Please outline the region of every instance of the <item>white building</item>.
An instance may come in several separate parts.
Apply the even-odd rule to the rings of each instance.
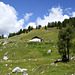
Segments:
[[[43,42],[44,40],[43,39],[36,36],[32,38],[33,39],[28,41],[30,42]]]

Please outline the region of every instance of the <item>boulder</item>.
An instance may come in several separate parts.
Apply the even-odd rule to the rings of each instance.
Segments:
[[[28,70],[26,69],[22,69],[18,67],[17,67],[13,69],[12,72],[12,73],[19,72],[23,72]]]
[[[7,60],[8,58],[9,57],[5,56],[4,55],[3,60]]]
[[[46,52],[49,53],[51,52],[51,49],[50,49]]]

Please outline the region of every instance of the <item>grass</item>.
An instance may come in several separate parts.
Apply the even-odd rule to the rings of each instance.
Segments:
[[[8,73],[12,72],[13,69],[18,66],[18,67],[23,68],[24,68],[28,69],[26,73],[28,73],[28,75],[70,75],[75,73],[74,71],[75,67],[75,61],[73,60],[69,60],[71,61],[67,63],[59,62],[61,63],[57,63],[53,65],[50,64],[53,63],[55,60],[60,59],[61,59],[61,55],[59,55],[57,47],[58,34],[59,30],[55,28],[48,28],[48,30],[44,30],[42,27],[40,30],[37,30],[35,29],[31,31],[27,34],[23,34],[12,37],[4,40],[5,39],[1,40],[0,39],[1,45],[0,43],[0,75],[8,75]],[[31,42],[27,42],[30,40],[35,36],[38,36],[44,39],[44,42],[39,43],[38,41],[37,43]],[[13,73],[10,75],[23,75],[23,73]],[[6,60],[3,60],[3,56],[7,56],[8,58],[8,60],[4,61]],[[10,43],[8,43],[4,45],[1,44],[5,41],[6,40]],[[51,49],[51,53],[47,53],[47,52],[50,48]],[[9,53],[5,55],[6,52],[7,52]],[[74,45],[73,47],[75,48]],[[12,56],[13,54],[13,58]],[[7,67],[6,65],[7,63]]]
[[[35,60],[29,60],[21,61],[23,60],[19,61],[5,62],[1,62],[0,65],[1,66],[3,67],[0,67],[0,74],[3,75],[7,75],[7,73],[11,72],[13,68],[17,67],[18,66],[21,68],[26,68],[29,70],[25,73],[28,73],[30,75],[70,75],[75,73],[74,71],[75,67],[75,64],[74,66],[75,62],[73,61],[71,61],[67,63],[58,63],[53,65],[49,65],[53,62],[54,62],[54,60],[46,59],[39,59]],[[17,75],[22,75],[22,73],[17,73]],[[11,75],[16,75],[16,73],[12,73]],[[5,64],[8,64],[8,66],[5,66]],[[44,73],[41,72],[45,71],[44,72]]]

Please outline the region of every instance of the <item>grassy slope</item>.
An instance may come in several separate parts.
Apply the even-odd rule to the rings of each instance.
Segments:
[[[72,75],[70,74],[74,73],[75,65],[74,66],[75,62],[73,61],[68,62],[70,63],[59,63],[52,65],[49,64],[53,63],[56,59],[60,59],[61,57],[58,52],[57,48],[57,44],[56,43],[58,39],[58,31],[60,31],[55,28],[49,28],[48,30],[44,30],[43,28],[39,30],[33,30],[27,34],[23,34],[9,38],[10,39],[5,39],[9,41],[9,43],[3,46],[4,45],[1,45],[0,50],[2,49],[2,51],[0,51],[0,67],[1,65],[0,70],[0,75],[6,75],[10,72],[11,72],[13,68],[17,67],[18,66],[22,68],[26,68],[28,69],[27,73],[30,75],[65,75],[65,72],[68,75]],[[41,43],[28,43],[27,41],[34,37],[34,36],[38,36],[44,39],[45,42]],[[8,52],[8,54],[6,55],[9,59],[6,61],[2,60],[3,57],[6,52]],[[52,51],[51,53],[47,54],[47,52],[50,48]],[[17,75],[23,75],[22,74],[22,73],[18,73]],[[13,58],[11,58],[11,56],[13,53]],[[8,64],[8,66],[5,66],[5,64]],[[10,74],[12,75],[16,75],[16,74]],[[3,41],[5,40],[1,40],[1,42]],[[6,48],[3,47],[5,46]],[[9,69],[10,67],[11,69]],[[56,47],[53,47],[54,46]],[[42,73],[43,72],[45,73]]]

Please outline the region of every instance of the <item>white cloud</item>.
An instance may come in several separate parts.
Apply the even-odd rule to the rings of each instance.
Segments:
[[[72,12],[72,17],[75,17],[75,12]]]
[[[26,27],[27,30],[29,26],[33,26],[31,27],[36,28],[36,26],[35,22],[32,22],[28,23],[28,25]]]
[[[71,10],[73,8],[66,8],[65,11]]]
[[[72,15],[71,10],[73,9],[71,8],[66,8],[64,11],[70,15]]]
[[[59,7],[55,8],[53,7],[50,11],[50,12],[48,16],[44,15],[44,19],[41,19],[39,16],[36,21],[37,25],[41,25],[44,26],[48,24],[48,22],[50,22],[61,21],[61,22],[65,19],[69,19],[69,16],[67,15],[63,15],[63,9],[62,9]]]
[[[2,2],[0,2],[0,34],[7,34],[13,32],[15,32],[24,27],[22,26],[24,23],[24,19],[22,19],[18,21],[17,14],[18,16],[18,14],[15,9],[11,6],[7,4],[7,5]]]
[[[33,13],[26,13],[24,17],[26,21],[28,21],[30,17],[31,15],[32,17]]]

